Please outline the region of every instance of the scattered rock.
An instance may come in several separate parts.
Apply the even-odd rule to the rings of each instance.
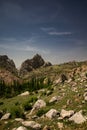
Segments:
[[[61,99],[61,97],[55,96],[51,98],[49,102],[50,103],[55,102]]]
[[[15,121],[22,122],[23,122],[23,119],[21,118],[15,118]]]
[[[53,84],[56,85],[60,83],[61,83],[61,78],[60,78],[56,80],[55,80]]]
[[[83,96],[84,96],[84,100],[87,101],[87,92],[85,92]]]
[[[58,111],[54,109],[52,109],[48,111],[45,115],[47,118],[51,119],[56,117],[58,113]]]
[[[16,129],[17,130],[27,130],[27,128],[22,126],[21,126]]]
[[[23,93],[17,96],[28,96],[29,95],[29,91],[27,91]]]
[[[31,115],[35,109],[36,110],[37,110],[41,108],[46,106],[46,102],[44,100],[40,99],[38,99],[35,104],[34,104],[32,109],[30,113],[30,114],[27,115]]]
[[[43,130],[51,130],[49,126],[45,125],[47,126],[44,126]]]
[[[12,113],[6,113],[6,114],[2,116],[1,120],[6,120],[10,118],[11,114]]]
[[[22,125],[26,126],[24,127],[29,127],[35,129],[36,130],[40,130],[41,128],[41,124],[37,123],[34,121],[25,121],[21,123],[23,124]]]
[[[69,117],[69,121],[73,121],[77,124],[80,124],[86,121],[85,117],[83,117],[82,112],[82,111],[80,111],[76,113],[70,118]]]
[[[62,118],[69,117],[73,115],[74,113],[74,111],[72,110],[67,111],[63,109],[62,109],[60,114]]]
[[[34,105],[33,108],[33,109],[37,110],[35,109],[39,109],[46,106],[46,102],[44,100],[40,99],[38,99]]]

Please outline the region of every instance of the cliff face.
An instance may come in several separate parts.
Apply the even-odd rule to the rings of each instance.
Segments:
[[[0,55],[0,81],[3,81],[7,84],[13,84],[14,80],[15,81],[21,82],[20,78],[18,78],[18,77],[17,74],[18,76],[17,70],[15,66],[15,65],[14,61],[9,58],[7,57],[9,56],[4,55]]]
[[[17,75],[17,69],[16,69],[14,61],[8,58],[9,57],[5,55],[1,55],[0,58],[0,66],[1,70],[2,68],[12,73],[13,74]]]
[[[20,75],[24,75],[28,72],[32,71],[32,70],[40,67],[44,65],[45,62],[43,58],[38,54],[36,54],[32,59],[28,59],[23,62],[20,69]]]

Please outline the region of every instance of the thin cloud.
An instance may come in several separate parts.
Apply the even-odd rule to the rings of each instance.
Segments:
[[[31,38],[26,40],[17,40],[14,38],[2,38],[4,39],[0,39],[0,41],[2,41],[1,45],[0,43],[0,48],[7,50],[12,50],[16,52],[17,51],[30,52],[34,52],[39,53],[48,54],[51,52],[47,49],[44,50],[44,48],[41,48],[34,45],[32,45],[32,41],[35,39]]]
[[[46,32],[55,30],[55,28],[53,27],[45,28],[47,27],[42,27],[41,29],[42,31],[46,31]]]
[[[55,35],[60,36],[67,35],[71,35],[73,33],[69,32],[58,32],[54,31],[56,32],[52,31],[47,33],[50,35]]]

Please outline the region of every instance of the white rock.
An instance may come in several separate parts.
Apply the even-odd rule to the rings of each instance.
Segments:
[[[21,118],[15,118],[15,121],[22,122],[24,120]]]
[[[12,113],[6,113],[6,114],[2,116],[1,120],[6,120],[10,118],[11,114]]]
[[[60,97],[56,96],[55,96],[51,98],[49,102],[50,103],[55,102],[61,99]]]
[[[32,110],[31,111],[27,116],[32,114],[34,110],[37,110],[41,108],[46,106],[46,102],[43,100],[42,99],[38,99],[34,105],[33,106]]]
[[[69,117],[69,121],[73,121],[77,124],[80,124],[86,121],[85,117],[83,117],[82,112],[82,111],[80,111],[76,113],[70,118]]]
[[[62,109],[60,114],[62,118],[69,117],[73,115],[74,113],[74,111],[72,110],[67,111],[63,109]]]
[[[41,125],[40,124],[35,122],[36,121],[25,121],[21,123],[23,124],[21,125],[24,125],[26,127],[30,127],[36,130],[37,130],[41,129]]]
[[[87,96],[83,98],[85,99],[83,100],[87,101]]]
[[[49,110],[45,115],[47,118],[51,119],[57,116],[58,112],[57,110],[53,109]]]
[[[86,97],[87,96],[87,92],[85,92],[83,96]]]
[[[25,91],[27,92],[22,93],[19,95],[17,96],[28,96],[29,95],[29,91]]]
[[[34,110],[39,109],[46,106],[46,102],[44,100],[38,99],[40,100],[37,100],[33,107],[33,109],[36,109]]]
[[[21,126],[16,129],[17,130],[27,130],[27,128],[22,126]]]

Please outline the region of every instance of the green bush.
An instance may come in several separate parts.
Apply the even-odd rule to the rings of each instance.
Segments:
[[[14,107],[11,107],[10,111],[12,119],[13,118],[24,118],[24,114],[22,109],[18,106],[13,106]]]
[[[40,109],[39,111],[38,109],[37,116],[41,117],[39,116],[42,116],[44,114],[49,110],[45,109]]]
[[[33,103],[37,101],[38,98],[35,96],[31,97],[28,101],[29,103]]]
[[[23,105],[24,110],[27,111],[32,109],[32,105],[28,102],[25,102]]]

